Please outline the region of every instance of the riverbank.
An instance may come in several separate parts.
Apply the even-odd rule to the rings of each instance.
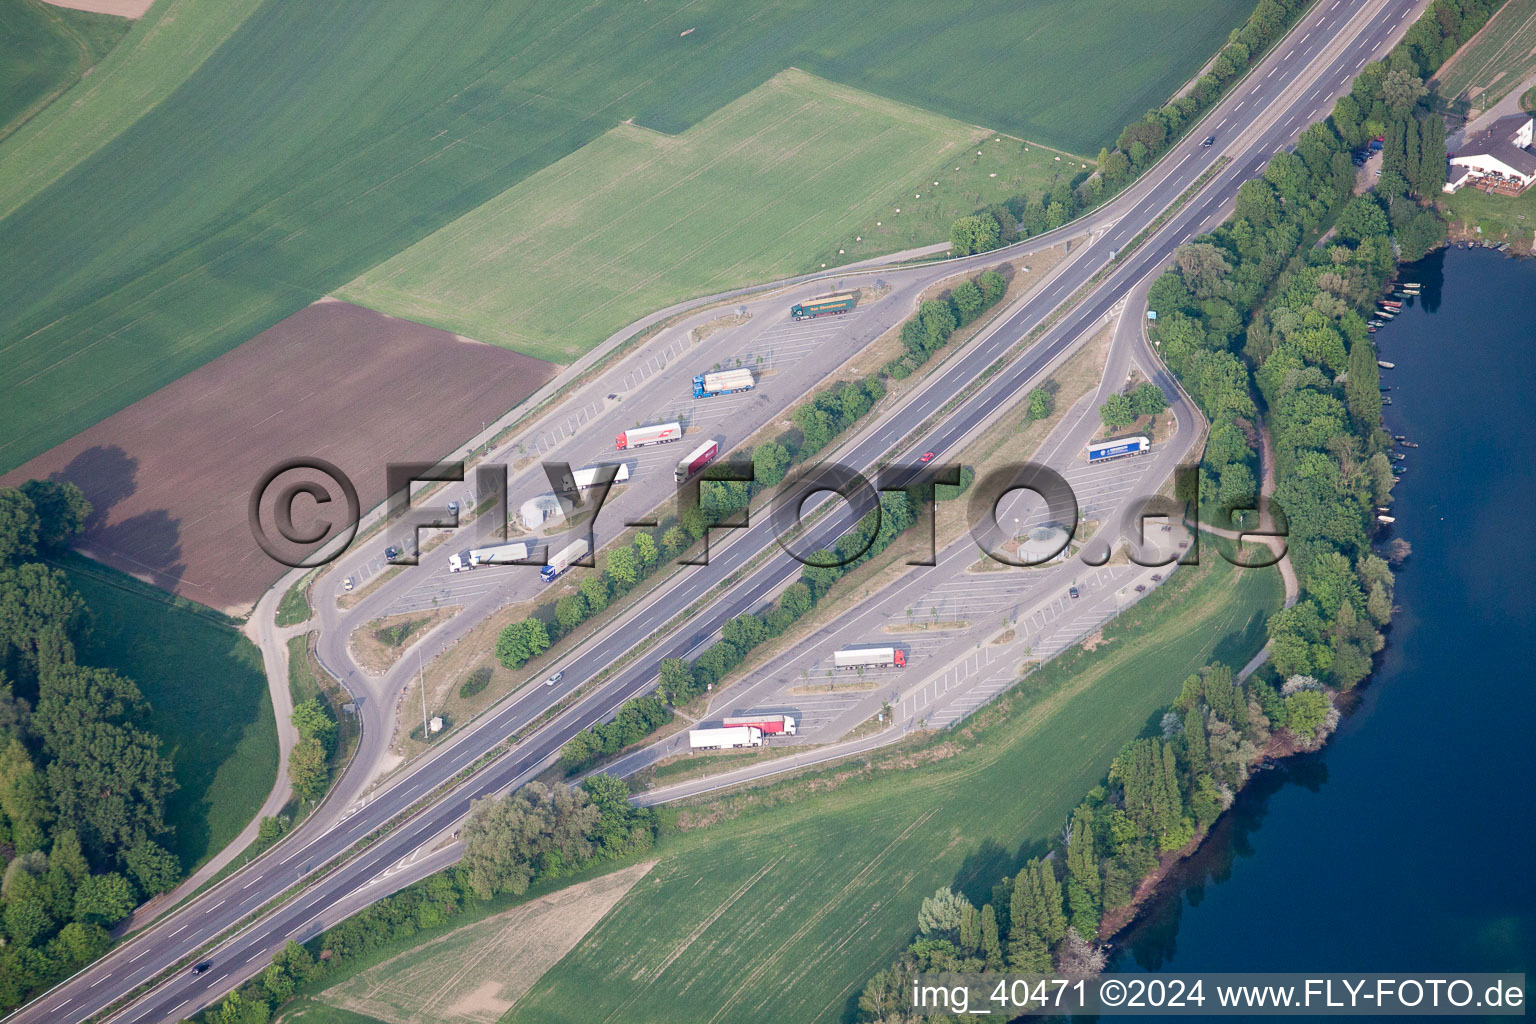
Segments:
[[[1509,460],[1479,439],[1520,435],[1536,426],[1529,398],[1536,376],[1525,354],[1529,324],[1536,320],[1536,264],[1451,246],[1400,272],[1425,288],[1375,339],[1397,368],[1383,376],[1395,403],[1386,410],[1388,430],[1419,442],[1401,464],[1410,469],[1398,486],[1392,530],[1412,543],[1411,569],[1398,578],[1394,632],[1369,685],[1358,689],[1332,744],[1256,775],[1198,849],[1171,869],[1135,924],[1118,938],[1112,969],[1285,971],[1320,968],[1356,970],[1527,970],[1536,954],[1536,886],[1523,869],[1533,837],[1533,798],[1524,783],[1536,703],[1528,687],[1509,684],[1528,675],[1526,641],[1536,630],[1532,608],[1516,598],[1536,567],[1529,545],[1511,537],[1507,512],[1536,497],[1536,475],[1528,460]],[[1232,937],[1252,933],[1255,921],[1263,921],[1263,943],[1234,942]]]

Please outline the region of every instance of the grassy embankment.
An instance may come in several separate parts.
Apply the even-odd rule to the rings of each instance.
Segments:
[[[108,667],[135,681],[152,708],[150,727],[163,739],[179,788],[167,801],[166,818],[175,829],[174,842],[167,844],[189,870],[228,844],[255,816],[275,781],[278,749],[275,720],[259,650],[225,618],[191,602],[169,596],[147,584],[75,555],[60,563],[92,612],[91,635],[78,654],[83,663]]]
[[[183,3],[172,22],[134,28],[123,44],[151,49],[145,33],[171,29],[199,43],[132,74],[102,66],[125,90],[118,119],[58,117],[52,135],[22,132],[0,148],[0,180],[17,173],[24,185],[0,190],[0,249],[30,254],[0,280],[0,336],[11,370],[0,393],[0,470],[16,465],[207,361],[630,120],[642,129],[679,134],[790,66],[947,117],[1081,152],[1094,152],[1132,116],[1170,94],[1248,12],[1249,0],[1174,0],[1151,11],[1131,0],[1112,0],[1088,11],[1064,0],[954,10],[910,0],[859,0],[810,15],[792,0],[757,8],[749,19],[725,0],[707,0],[671,12],[654,6],[462,5],[390,0],[341,8],[321,0],[256,6]],[[885,167],[878,196],[906,177]],[[644,210],[652,196],[635,192],[624,212]],[[931,167],[933,155],[913,151],[911,169]],[[811,119],[796,147],[816,137]],[[87,351],[94,372],[78,372]]]
[[[105,56],[131,27],[126,19],[51,6],[36,0],[0,0],[0,139],[6,138],[52,103]]]
[[[686,296],[706,294],[947,238],[952,219],[1020,192],[1039,193],[1081,169],[1078,160],[1062,161],[1051,151],[791,70],[781,74],[675,137],[624,124],[373,269],[337,293],[341,298],[557,362],[566,362],[634,319]]]

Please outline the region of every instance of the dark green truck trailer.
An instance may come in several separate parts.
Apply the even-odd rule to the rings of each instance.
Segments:
[[[792,318],[796,320],[808,319],[826,315],[846,313],[854,307],[856,300],[855,293],[839,293],[813,298],[802,304],[793,305],[790,311]]]

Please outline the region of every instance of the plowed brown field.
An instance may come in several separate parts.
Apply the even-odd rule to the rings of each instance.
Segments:
[[[215,360],[0,478],[5,486],[30,478],[68,479],[80,486],[96,509],[79,546],[87,555],[226,613],[243,614],[286,569],[263,553],[251,536],[246,512],[250,491],[266,470],[289,457],[316,456],[338,465],[355,482],[364,510],[384,499],[386,461],[435,461],[471,437],[554,375],[552,364],[341,302],[323,301],[304,309]]]

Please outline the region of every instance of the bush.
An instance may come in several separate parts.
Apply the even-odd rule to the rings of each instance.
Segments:
[[[461,685],[458,692],[461,699],[467,699],[483,691],[488,685],[492,677],[493,671],[489,666],[483,666],[472,671]]]

